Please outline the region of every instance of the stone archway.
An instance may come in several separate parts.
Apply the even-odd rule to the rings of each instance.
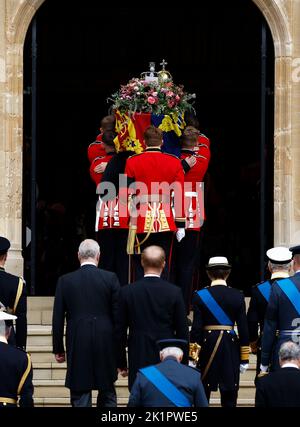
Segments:
[[[12,249],[8,268],[18,274],[22,274],[23,262],[21,254],[22,204],[22,155],[23,133],[23,47],[27,31],[31,21],[36,12],[45,0],[5,0],[0,9],[0,27],[2,31],[0,35],[0,95],[1,99],[0,110],[0,170],[5,179],[0,181],[0,233],[9,237],[12,242]],[[293,116],[291,107],[292,89],[298,92],[297,104],[293,107],[300,113],[300,103],[299,88],[293,88],[291,83],[292,67],[292,37],[289,29],[300,14],[300,0],[296,0],[298,11],[292,10],[291,0],[284,2],[280,0],[253,0],[265,17],[272,32],[275,49],[275,127],[274,144],[275,148],[274,215],[274,234],[275,244],[288,244],[292,239],[292,235],[297,229],[297,221],[300,229],[300,192],[298,205],[293,200],[294,182],[291,175],[296,169],[291,155],[297,135],[293,127],[297,124],[292,121]]]

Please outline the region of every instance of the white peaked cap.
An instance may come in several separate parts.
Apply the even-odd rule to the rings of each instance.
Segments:
[[[226,257],[220,256],[216,256],[218,257],[212,257],[210,258],[208,263],[207,268],[213,268],[221,267],[219,268],[225,267],[230,268],[231,266],[230,264],[229,266],[228,260]]]
[[[269,249],[266,253],[267,256],[272,263],[280,263],[284,264],[285,263],[289,263],[291,260],[293,255],[291,251],[288,248],[284,247],[276,247]]]
[[[12,320],[17,319],[17,316],[13,315],[10,314],[4,311],[1,311],[0,309],[0,321],[5,320]]]

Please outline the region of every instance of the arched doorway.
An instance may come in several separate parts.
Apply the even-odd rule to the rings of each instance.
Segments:
[[[38,239],[36,293],[41,294],[53,293],[57,276],[76,266],[76,248],[81,238],[92,234],[94,207],[94,189],[87,172],[86,147],[95,138],[100,119],[107,111],[105,100],[122,83],[146,69],[149,59],[158,61],[166,56],[175,81],[184,84],[188,90],[198,93],[196,107],[203,131],[212,141],[212,157],[207,188],[207,222],[199,264],[202,268],[209,256],[222,253],[229,257],[234,266],[233,285],[246,290],[259,279],[260,211],[260,146],[261,58],[260,51],[263,17],[251,0],[242,3],[237,0],[219,7],[217,15],[213,3],[202,4],[196,15],[187,10],[181,13],[182,26],[173,30],[178,15],[168,10],[168,21],[156,30],[156,42],[151,42],[151,35],[137,39],[136,26],[126,26],[126,45],[112,26],[119,28],[132,21],[135,12],[129,8],[105,8],[105,19],[101,20],[104,10],[98,6],[85,6],[69,15],[68,2],[59,3],[46,1],[36,14],[38,54],[37,70],[38,74],[37,95],[38,106],[37,131]],[[265,248],[273,244],[273,87],[274,53],[270,34],[267,30],[268,73],[267,78],[267,120],[269,132],[266,136],[266,202],[264,211],[268,226],[265,231]],[[25,44],[25,71],[24,75],[25,89],[31,87],[30,70],[30,31]],[[31,119],[24,109],[24,136],[30,155]],[[29,280],[30,255],[24,247],[26,271]],[[29,209],[24,212],[30,229]],[[202,286],[205,277],[200,267]],[[23,102],[31,102],[29,93]]]

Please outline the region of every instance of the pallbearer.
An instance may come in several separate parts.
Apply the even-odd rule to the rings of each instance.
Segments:
[[[193,301],[194,315],[191,336],[191,343],[197,342],[201,347],[198,365],[202,376],[202,381],[209,401],[211,391],[216,391],[219,387],[221,395],[221,405],[225,407],[235,407],[237,402],[240,372],[244,372],[248,368],[249,356],[249,341],[244,296],[239,290],[228,287],[226,281],[232,268],[225,257],[212,257],[207,266],[207,273],[212,285],[194,293]],[[235,323],[237,323],[238,337],[234,330]]]
[[[163,275],[166,279],[168,275],[168,269],[172,247],[174,231],[178,240],[184,239],[185,231],[184,202],[183,197],[184,175],[180,160],[172,154],[162,153],[161,148],[163,140],[162,130],[151,126],[146,129],[144,136],[146,149],[143,153],[130,157],[127,161],[125,172],[130,186],[129,193],[132,197],[132,202],[128,244],[128,253],[139,254],[146,246],[157,245],[163,248],[167,258],[166,269]],[[143,274],[139,258],[136,262],[136,279],[141,278]],[[174,190],[174,201],[175,199],[174,216],[172,208],[172,194]]]
[[[107,131],[115,131],[115,116],[113,115],[108,115],[110,116],[105,116],[101,121],[100,133],[97,137],[95,141],[88,146],[88,158],[91,164],[93,162],[95,158],[100,157],[104,157],[105,155],[105,151],[103,143],[103,133]]]
[[[185,238],[179,242],[175,242],[175,260],[174,267],[175,283],[182,288],[187,314],[189,313],[193,276],[200,246],[200,231],[204,217],[204,191],[203,180],[207,170],[210,159],[195,152],[195,147],[197,146],[198,130],[190,126],[184,130],[181,140],[182,147],[181,152],[181,160],[184,171],[184,178],[185,184],[184,195],[186,226]]]
[[[121,284],[124,285],[128,283],[128,256],[126,251],[128,228],[128,219],[127,204],[120,206],[119,191],[114,182],[118,180],[118,176],[112,177],[119,174],[117,170],[115,174],[112,172],[107,177],[106,169],[112,160],[118,156],[115,151],[114,139],[116,135],[113,131],[105,131],[102,138],[104,147],[106,154],[104,157],[95,159],[91,166],[90,173],[96,184],[99,197],[96,210],[96,223],[97,239],[101,249],[100,268],[116,273]],[[98,174],[94,172],[94,166],[98,164],[106,166],[104,170],[101,169]],[[109,197],[106,190],[104,191],[99,184],[105,182],[105,188],[111,187]]]

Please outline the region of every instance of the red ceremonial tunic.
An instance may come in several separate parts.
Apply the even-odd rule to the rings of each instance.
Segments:
[[[102,134],[99,134],[97,137],[95,142],[91,143],[88,147],[88,158],[91,164],[97,157],[104,157],[106,154],[103,144],[102,139]]]
[[[97,173],[94,171],[95,167],[101,164],[102,163],[108,163],[111,159],[113,156],[113,154],[112,153],[108,154],[104,151],[104,156],[98,157],[97,157],[91,162],[90,169],[90,173],[91,179],[95,182],[96,186],[97,187],[100,182],[101,182],[103,174],[99,173]]]
[[[198,137],[198,143],[194,150],[196,153],[206,158],[208,158],[207,159],[209,163],[211,155],[210,148],[210,141],[205,135],[200,133]]]
[[[179,227],[183,227],[185,223],[183,204],[183,195],[184,175],[182,166],[180,160],[176,157],[170,154],[162,153],[160,149],[152,148],[148,148],[143,153],[130,157],[127,161],[125,171],[129,182],[135,182],[134,188],[129,189],[129,194],[136,194],[139,201],[137,205],[137,217],[135,221],[134,216],[134,209],[129,207],[131,218],[131,225],[137,225],[136,233],[153,233],[170,231],[174,231]],[[174,216],[172,205],[172,183],[174,190]]]
[[[186,229],[191,230],[200,231],[202,222],[205,216],[204,209],[204,188],[202,182],[208,167],[209,159],[197,153],[193,150],[183,149],[181,152],[181,161],[193,156],[196,158],[196,164],[186,172],[184,177],[185,183],[185,207]]]
[[[127,203],[120,204],[119,195],[111,200],[103,201],[100,196],[96,207],[96,219],[95,230],[97,231],[105,229],[117,228],[128,228],[128,212]],[[94,172],[94,168],[98,165],[102,163],[108,163],[112,158],[114,154],[110,153],[109,155],[105,153],[104,157],[94,159],[90,167],[90,175],[97,187],[102,180],[103,174]]]

